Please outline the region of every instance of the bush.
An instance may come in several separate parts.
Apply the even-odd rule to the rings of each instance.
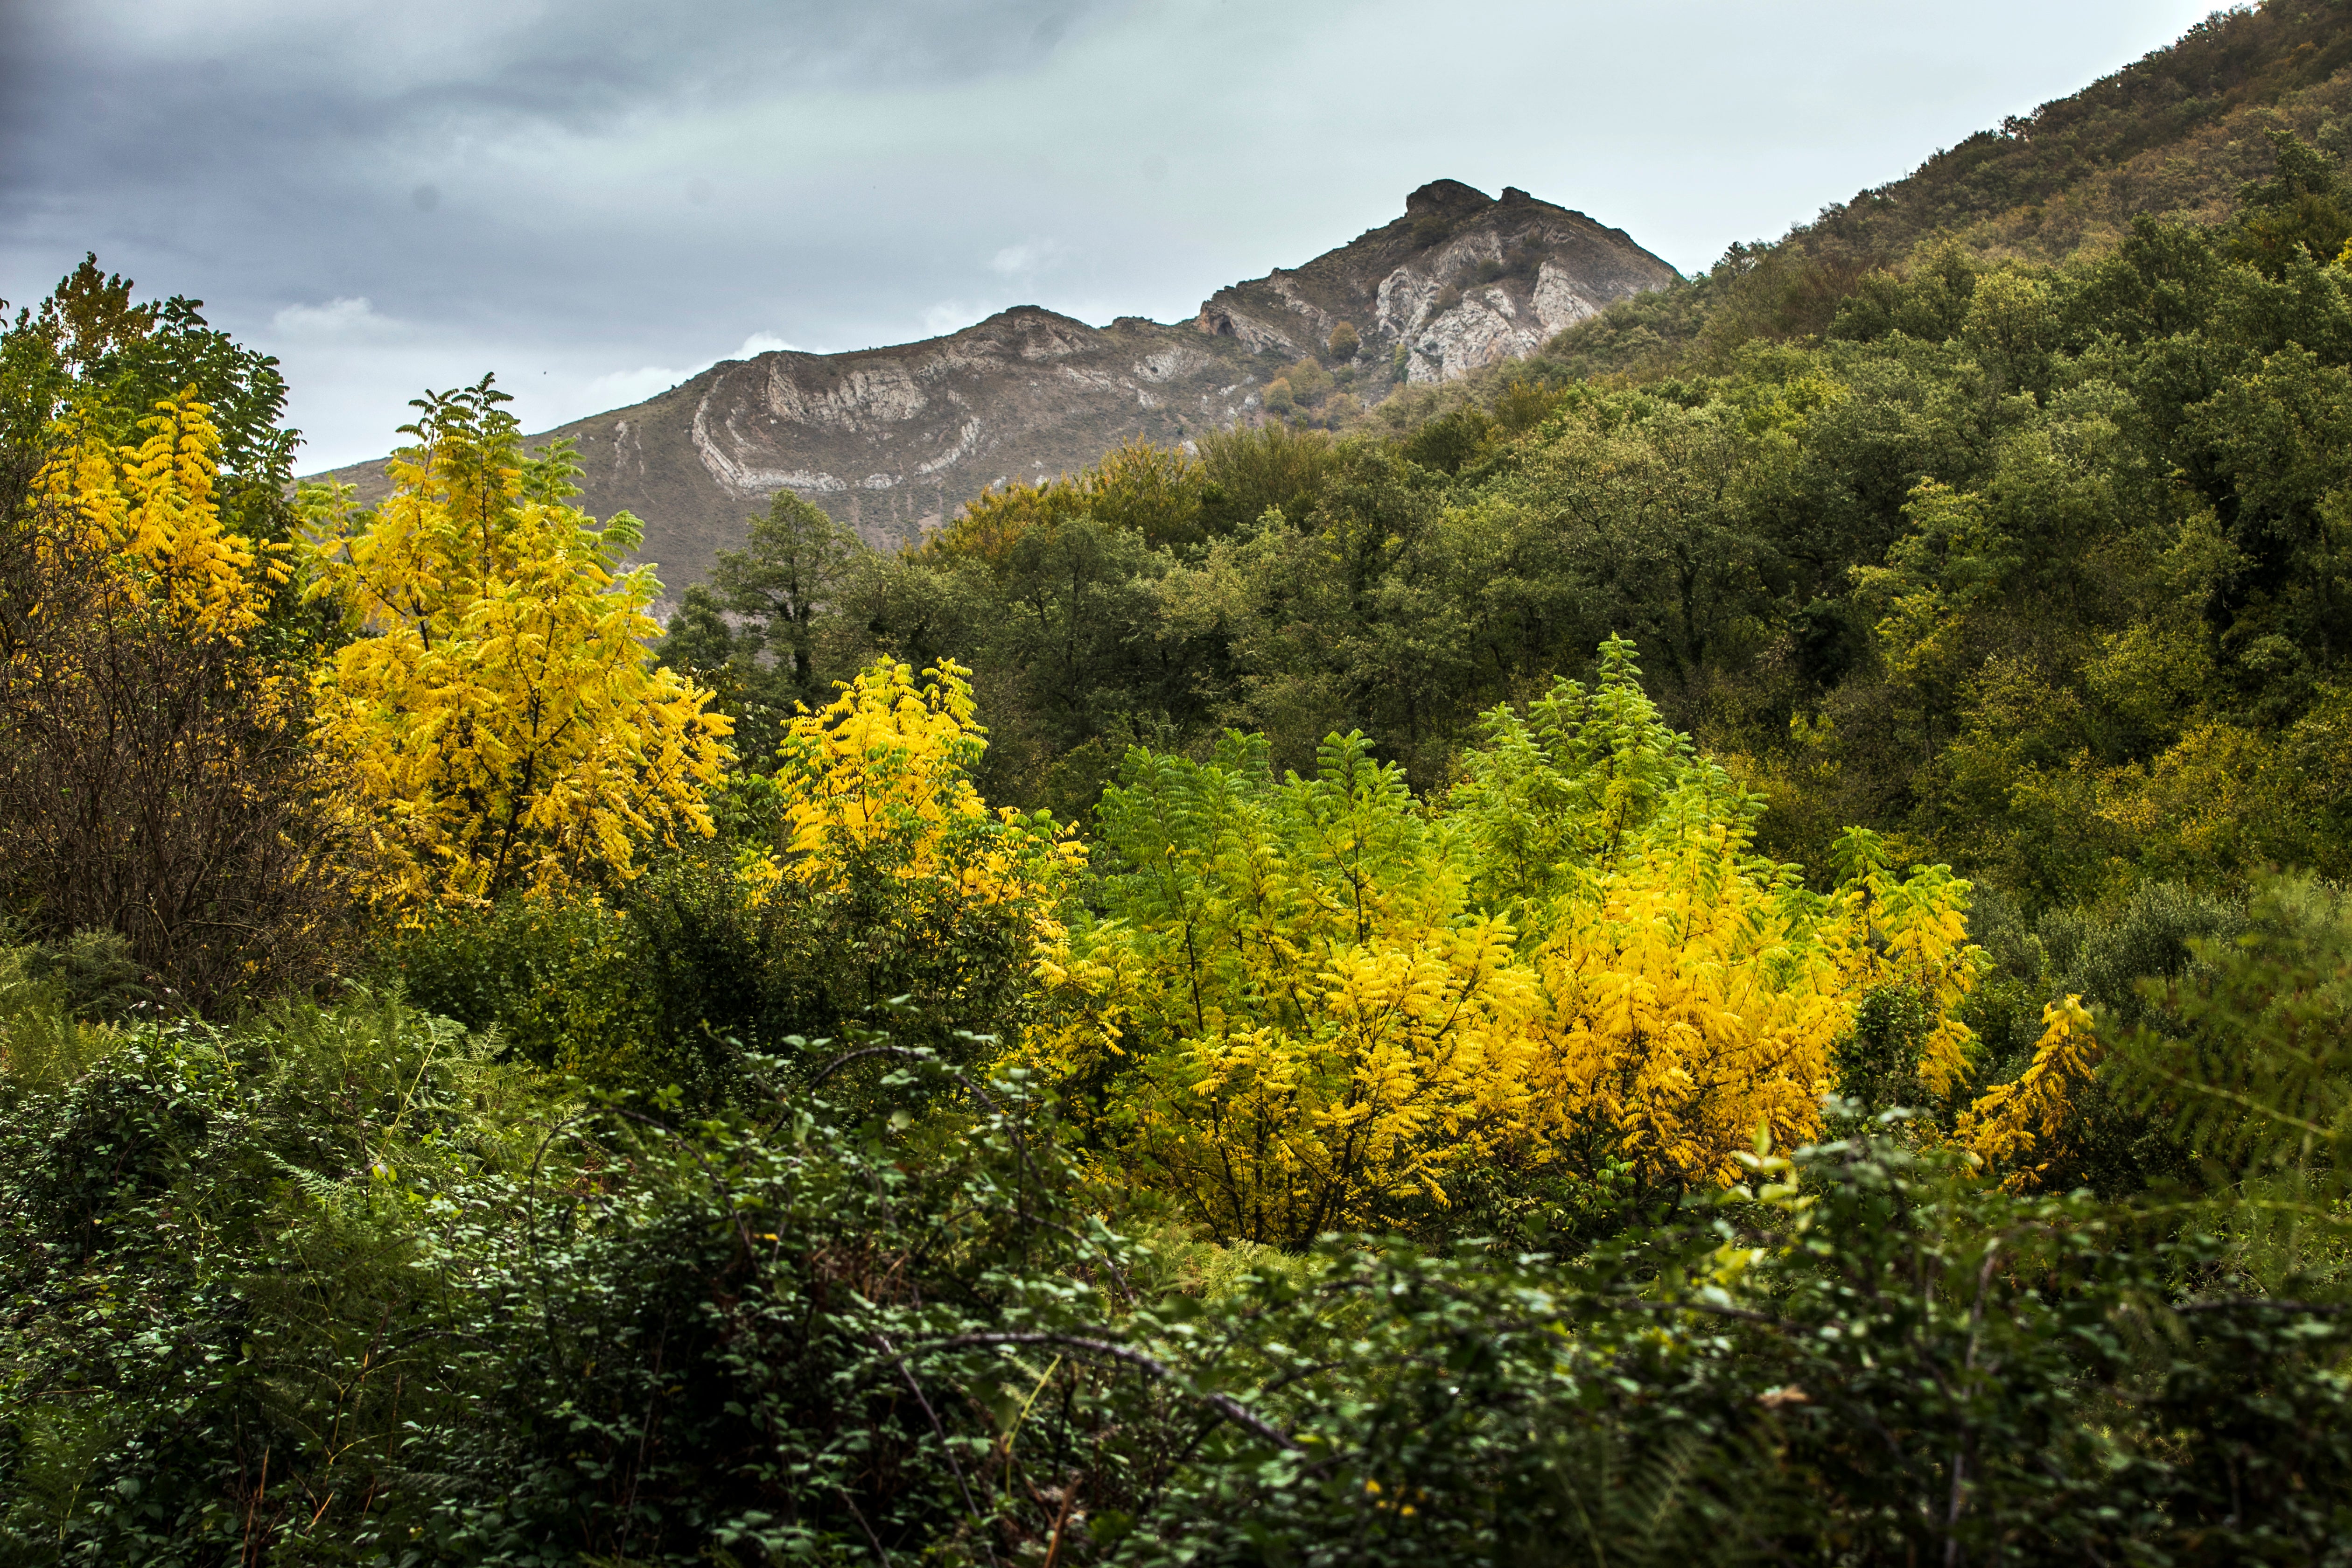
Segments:
[[[509,1058],[538,1068],[577,1073],[589,1081],[616,1086],[649,1080],[668,1081],[676,1064],[662,1055],[652,984],[635,929],[625,912],[593,897],[513,896],[494,904],[434,909],[394,933],[384,962],[415,1007],[453,1019],[496,1040]]]
[[[1914,1152],[1895,1115],[1791,1156],[1751,1156],[1747,1184],[1570,1260],[1331,1237],[1298,1258],[1121,1232],[1071,1166],[1045,1110],[1018,1078],[980,1084],[911,1049],[868,1046],[799,1089],[687,1121],[656,1102],[552,1100],[488,1059],[488,1044],[387,1000],[356,995],[340,1009],[287,1008],[241,1031],[144,1026],[87,1075],[0,1094],[0,1562],[533,1563],[876,1560],[1392,1563],[1860,1561],[2334,1562],[2352,1474],[2343,1323],[2323,1308],[2214,1292],[2214,1244],[2133,1245],[2085,1198],[2018,1198],[1986,1187],[1952,1158]],[[908,1097],[910,1116],[867,1117],[836,1093],[853,1079]]]
[[[109,931],[80,931],[61,942],[33,950],[25,961],[28,974],[55,980],[76,1016],[105,1022],[115,1022],[137,1010],[155,1007],[161,1000],[146,970],[135,960],[127,939]]]
[[[1334,390],[1336,383],[1331,374],[1310,356],[1303,356],[1281,373],[1281,379],[1286,380],[1297,401],[1309,406],[1318,405]]]
[[[55,954],[37,945],[0,945],[0,1076],[11,1092],[55,1089],[74,1081],[114,1047],[120,1036],[108,1024],[89,1022],[68,977],[60,973]]]
[[[273,654],[253,627],[233,632],[191,618],[137,575],[80,541],[79,502],[62,497],[0,525],[0,895],[59,942],[89,930],[120,932],[141,967],[194,1006],[219,1010],[320,982],[344,954],[353,884],[351,836],[331,800],[331,781],[305,742],[310,707],[304,671]]]
[[[398,1481],[436,1434],[466,1430],[476,1405],[480,1318],[470,1310],[470,1272],[486,1250],[521,1242],[520,1192],[536,1144],[521,1120],[539,1107],[518,1075],[488,1064],[486,1044],[388,1001],[356,996],[337,1011],[285,1007],[234,1033],[184,1021],[131,1030],[94,1068],[27,1079],[12,1050],[0,1099],[0,1289],[15,1306],[0,1335],[0,1562],[203,1563],[383,1558],[411,1550],[425,1499]]]
[[[101,274],[93,257],[0,335],[0,900],[55,942],[96,931],[119,934],[145,974],[184,1004],[221,1011],[324,982],[347,952],[353,843],[329,776],[306,742],[311,710],[307,665],[320,629],[298,605],[282,559],[295,433],[277,427],[287,391],[273,361],[208,329],[191,300],[132,306],[129,281]]]

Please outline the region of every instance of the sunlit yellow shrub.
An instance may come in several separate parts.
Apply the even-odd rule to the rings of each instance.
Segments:
[[[1890,984],[1916,990],[1933,1019],[1921,1075],[1947,1090],[1965,1069],[1969,1032],[1951,1014],[1982,963],[1965,931],[1968,885],[1939,866],[1896,877],[1872,835],[1842,839],[1843,881],[1826,897],[1749,848],[1759,803],[1665,725],[1640,689],[1629,644],[1612,640],[1594,691],[1565,682],[1524,715],[1498,709],[1448,797],[1424,805],[1353,735],[1326,741],[1314,779],[1273,777],[1263,740],[1232,736],[1207,764],[1134,751],[1099,816],[1111,866],[1102,919],[1081,921],[1042,969],[1061,1012],[1027,1057],[1062,1084],[1106,1178],[1159,1187],[1217,1236],[1295,1245],[1325,1229],[1402,1223],[1416,1209],[1444,1205],[1456,1173],[1493,1159],[1589,1174],[1616,1162],[1662,1187],[1727,1182],[1760,1127],[1781,1142],[1817,1133],[1837,1041],[1866,992]]]
[[[860,879],[879,876],[962,901],[1050,909],[1066,868],[1084,862],[1083,847],[1049,820],[987,806],[970,777],[986,744],[964,668],[950,661],[917,675],[903,662],[884,658],[863,669],[825,709],[793,717],[772,774],[784,801],[785,838],[781,877],[807,889],[842,892]]]
[[[1993,1086],[1960,1114],[1956,1139],[2013,1188],[2031,1186],[2050,1163],[2026,1163],[2036,1152],[2048,1154],[2072,1112],[2074,1098],[2095,1075],[2102,1055],[2090,1016],[2077,995],[2069,994],[2043,1008],[2044,1031],[2026,1068],[2014,1081]]]
[[[806,962],[828,976],[836,1006],[857,1014],[908,995],[935,1038],[953,1030],[1000,1026],[1029,986],[1039,946],[1056,948],[1066,938],[1059,914],[1070,875],[1084,866],[1083,847],[1047,815],[989,809],[971,779],[986,746],[964,669],[949,661],[919,675],[904,663],[886,658],[866,667],[824,710],[796,713],[779,749],[772,786],[778,806],[773,845],[738,870],[795,931],[824,946]]]

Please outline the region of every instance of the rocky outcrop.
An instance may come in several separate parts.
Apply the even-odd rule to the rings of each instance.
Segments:
[[[1437,181],[1412,193],[1403,216],[1303,266],[1217,291],[1190,322],[1170,325],[1123,316],[1102,330],[1034,306],[1011,309],[948,338],[832,356],[783,352],[719,364],[646,404],[576,422],[530,439],[573,438],[585,466],[583,504],[598,517],[627,509],[646,523],[641,558],[656,563],[672,591],[705,576],[715,551],[740,543],[747,517],[781,489],[804,496],[883,549],[918,541],[986,486],[1075,471],[1131,437],[1170,445],[1259,416],[1259,388],[1300,356],[1323,358],[1366,404],[1402,383],[1444,380],[1538,348],[1553,332],[1622,297],[1671,281],[1674,271],[1619,231],[1508,188],[1498,201],[1457,182]],[[384,488],[381,463],[338,470],[366,500]],[[1362,343],[1352,364],[1328,354],[1332,330],[1344,320]]]
[[[1329,324],[1346,319],[1359,329],[1367,360],[1383,351],[1393,374],[1411,383],[1454,379],[1508,357],[1531,353],[1557,331],[1625,297],[1673,281],[1675,270],[1618,230],[1508,186],[1498,200],[1454,181],[1436,181],[1408,196],[1404,216],[1302,267],[1221,290],[1202,307],[1196,328],[1292,353],[1325,341]]]

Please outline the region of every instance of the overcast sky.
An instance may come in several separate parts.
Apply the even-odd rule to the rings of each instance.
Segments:
[[[1934,150],[2079,87],[2169,41],[2212,7],[2209,0],[1980,0],[1966,6],[1863,0],[0,0],[0,297],[35,301],[88,249],[149,293],[202,297],[214,322],[283,358],[310,468],[380,455],[416,392],[496,373],[531,429],[643,399],[714,361],[777,347],[845,350],[948,332],[1010,304],[1035,302],[1099,324],[1118,314],[1186,318],[1218,286],[1305,260],[1398,215],[1411,187],[1451,176],[1496,193],[1507,183],[1622,227],[1685,272],[1913,168]]]

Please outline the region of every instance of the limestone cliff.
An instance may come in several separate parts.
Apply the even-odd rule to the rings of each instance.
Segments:
[[[1616,300],[1671,281],[1673,270],[1618,231],[1510,188],[1497,201],[1456,182],[1440,180],[1412,194],[1403,216],[1299,268],[1219,290],[1184,324],[1121,317],[1102,330],[1036,307],[1013,308],[946,338],[831,356],[783,352],[719,364],[649,402],[572,423],[530,439],[574,438],[585,465],[583,504],[598,517],[630,510],[646,525],[641,557],[657,563],[671,591],[703,578],[715,551],[740,542],[746,517],[782,488],[820,504],[881,549],[917,541],[987,485],[1073,471],[1132,437],[1169,445],[1260,416],[1260,389],[1286,364],[1311,356],[1333,367],[1360,402],[1373,402],[1401,383],[1446,379],[1536,348],[1554,331]],[[1353,363],[1339,363],[1328,351],[1332,329],[1346,320],[1362,342]],[[384,487],[380,462],[336,471],[368,499]]]
[[[1675,271],[1620,231],[1507,186],[1498,201],[1454,181],[1442,179],[1412,193],[1403,216],[1297,268],[1222,289],[1204,303],[1195,322],[1202,331],[1293,356],[1319,352],[1341,320],[1357,328],[1366,360],[1381,360],[1409,383],[1440,382],[1537,349],[1554,333],[1621,299],[1673,281]]]

